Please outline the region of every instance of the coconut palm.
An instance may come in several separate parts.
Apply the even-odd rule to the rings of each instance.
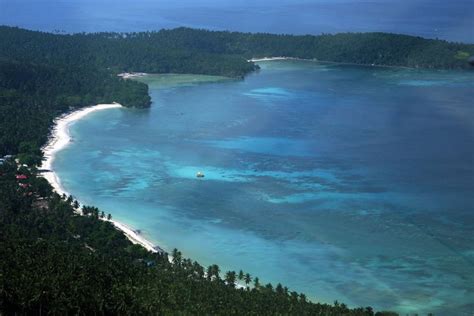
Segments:
[[[244,277],[244,280],[247,286],[252,280],[252,278],[251,275],[249,273],[246,273]]]
[[[74,197],[71,195],[69,195],[66,200],[68,204],[72,205],[73,201],[74,201]]]
[[[242,270],[240,270],[238,274],[238,278],[241,282],[243,280],[244,276],[244,274]]]
[[[225,280],[228,286],[235,287],[236,277],[236,272],[234,271],[227,271],[225,276]]]
[[[301,292],[299,296],[300,298],[300,302],[306,302],[306,295],[302,293]]]
[[[182,255],[180,251],[179,251],[175,248],[174,247],[172,254],[173,259],[172,259],[174,264],[179,265],[177,266],[181,265]]]
[[[265,290],[266,288],[269,292],[273,292],[273,285],[270,283],[269,283],[265,285]]]
[[[290,293],[290,295],[291,299],[296,302],[297,300],[298,302],[298,296],[299,296],[297,292],[293,291]]]
[[[212,276],[213,276],[215,280],[219,280],[220,278],[219,272],[220,274],[220,269],[218,265],[217,264],[213,264],[212,267]]]
[[[213,268],[214,267],[210,266],[207,269],[206,276],[207,280],[210,280],[208,281],[212,280]]]
[[[260,287],[259,278],[257,277],[255,277],[254,282],[254,287],[258,289]]]
[[[200,278],[202,278],[204,275],[204,269],[198,262],[194,261],[193,266],[194,273]]]
[[[277,294],[281,294],[280,295],[284,294],[284,290],[282,285],[280,284],[282,283],[278,283],[275,289]]]

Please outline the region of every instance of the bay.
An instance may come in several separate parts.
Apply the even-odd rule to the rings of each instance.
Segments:
[[[435,71],[353,66],[297,61],[260,62],[262,69],[242,80],[186,75],[153,75],[140,79],[149,84],[153,105],[149,110],[118,109],[94,113],[72,126],[73,143],[58,155],[54,165],[66,190],[85,203],[97,206],[117,219],[138,229],[148,238],[169,251],[176,247],[205,266],[217,262],[222,271],[243,269],[264,282],[281,283],[293,290],[304,292],[312,299],[331,303],[336,299],[352,306],[370,306],[402,312],[433,313],[437,315],[468,315],[474,309],[474,236],[472,232],[474,196],[474,111],[472,107],[474,76],[473,72]],[[198,170],[206,174],[204,179],[195,178]]]

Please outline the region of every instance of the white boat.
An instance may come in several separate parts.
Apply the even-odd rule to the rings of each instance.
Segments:
[[[200,171],[198,171],[196,175],[197,178],[204,178],[205,177],[204,173],[203,173]]]

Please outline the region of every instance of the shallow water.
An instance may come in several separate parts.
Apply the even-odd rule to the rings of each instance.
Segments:
[[[94,204],[120,220],[140,230],[149,238],[168,250],[176,248],[205,265],[218,263],[222,271],[244,269],[264,282],[281,283],[314,299],[331,302],[337,299],[353,306],[371,306],[403,312],[434,313],[438,315],[470,315],[474,309],[474,236],[473,232],[474,146],[473,73],[330,65],[307,62],[261,62],[262,70],[241,81],[225,80],[200,76],[154,76],[144,79],[149,85],[154,105],[148,110],[119,109],[94,113],[71,127],[74,143],[58,155],[54,166],[68,191],[87,204]],[[197,170],[205,173],[205,179],[195,178]]]

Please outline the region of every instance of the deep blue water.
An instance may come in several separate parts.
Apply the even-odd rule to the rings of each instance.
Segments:
[[[153,103],[150,110],[116,109],[95,113],[71,126],[74,143],[58,155],[55,166],[65,187],[84,203],[96,205],[120,220],[142,230],[145,235],[168,250],[178,247],[186,255],[206,265],[217,262],[224,271],[242,269],[260,277],[263,282],[282,283],[297,291],[304,291],[313,299],[331,302],[337,299],[353,306],[371,306],[405,312],[434,313],[438,315],[471,315],[474,309],[474,194],[474,111],[472,106],[474,73],[325,65],[309,62],[262,62],[262,70],[241,81],[225,81],[176,85],[181,76],[160,76],[148,79]],[[200,180],[195,177],[196,171],[203,171],[207,177]],[[184,80],[193,81],[203,77],[186,76]]]
[[[59,30],[68,32],[127,31],[144,31],[183,26],[198,28],[252,32],[307,34],[346,32],[362,32],[379,31],[410,34],[433,38],[441,38],[455,41],[474,42],[474,13],[472,0],[373,0],[369,1],[347,0],[214,0],[61,0],[0,0],[0,23],[47,31]]]

